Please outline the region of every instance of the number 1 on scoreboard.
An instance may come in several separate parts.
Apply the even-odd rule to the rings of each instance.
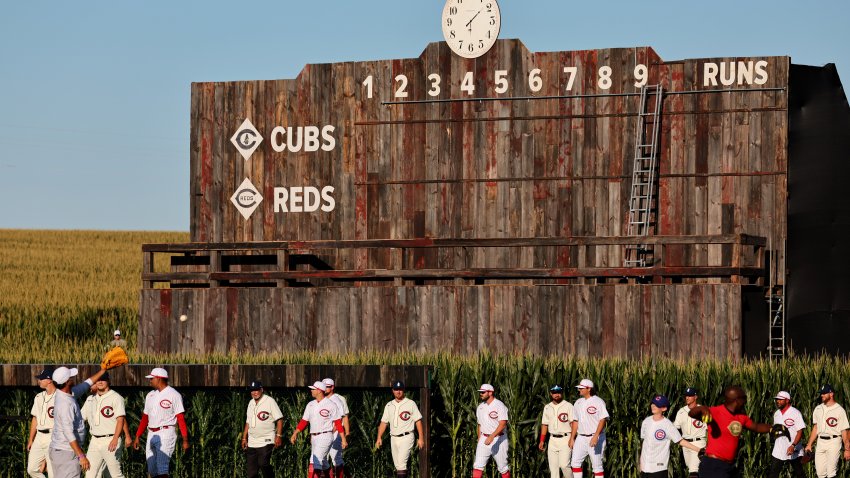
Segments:
[[[369,75],[363,82],[362,84],[366,87],[367,93],[367,98],[370,99],[373,97],[373,76]]]

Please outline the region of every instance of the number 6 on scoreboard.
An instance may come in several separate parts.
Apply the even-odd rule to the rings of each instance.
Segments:
[[[564,67],[563,70],[568,76],[566,87],[566,91],[571,91],[574,83],[575,78],[577,74],[577,67],[573,66],[571,67]]]

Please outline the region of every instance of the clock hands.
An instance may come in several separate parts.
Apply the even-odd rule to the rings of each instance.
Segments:
[[[480,14],[482,10],[480,10],[466,23],[466,27],[471,31],[471,24],[474,19]]]

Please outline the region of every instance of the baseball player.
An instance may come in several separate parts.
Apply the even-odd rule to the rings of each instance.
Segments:
[[[335,393],[335,382],[332,378],[327,378],[322,381],[326,388],[326,398],[330,399],[336,403],[342,415],[341,420],[346,438],[350,435],[349,410],[346,399],[341,395]],[[329,456],[331,465],[330,474],[332,478],[345,478],[344,467],[343,450],[339,433],[334,432],[334,439]]]
[[[90,464],[83,450],[85,442],[85,430],[79,404],[72,392],[72,388],[80,392],[75,395],[81,396],[90,388],[91,384],[85,382],[74,387],[76,377],[79,371],[75,368],[59,367],[52,373],[52,379],[57,389],[54,400],[54,424],[49,447],[49,455],[53,473],[50,478],[79,478],[82,471],[88,471]]]
[[[478,425],[477,430],[478,439],[473,466],[473,478],[481,478],[484,470],[491,456],[495,459],[498,470],[502,478],[511,478],[508,462],[508,446],[509,442],[506,435],[506,429],[509,418],[507,408],[502,401],[495,398],[494,393],[494,387],[490,384],[482,384],[478,391],[482,401],[477,408],[476,413]]]
[[[120,458],[123,450],[122,433],[126,435],[126,445],[132,442],[126,424],[125,402],[122,396],[110,388],[110,379],[107,372],[94,384],[95,394],[89,396],[82,408],[81,413],[84,421],[88,423],[91,436],[87,454],[91,465],[85,476],[89,478],[102,477],[104,469],[108,469],[112,478],[123,478],[120,465]]]
[[[542,452],[546,447],[545,442],[547,434],[550,436],[547,455],[551,478],[560,478],[562,471],[565,478],[570,477],[570,462],[571,456],[570,437],[574,435],[577,429],[577,425],[572,404],[563,400],[563,387],[555,385],[550,388],[551,402],[545,405],[542,416],[540,438],[538,447]]]
[[[604,477],[603,459],[606,442],[605,427],[609,418],[605,402],[596,395],[594,383],[588,379],[584,379],[576,386],[581,397],[574,403],[574,411],[577,422],[577,432],[570,437],[569,445],[572,450],[571,466],[574,478],[582,478],[582,464],[589,455],[594,477]]]
[[[243,429],[241,445],[246,452],[246,461],[247,477],[256,478],[262,474],[263,478],[274,478],[274,472],[270,462],[273,449],[280,447],[282,443],[283,416],[275,400],[271,397],[264,394],[263,384],[258,380],[253,380],[248,387],[251,398],[247,406],[246,421]]]
[[[845,460],[850,460],[850,426],[846,412],[834,399],[834,389],[830,384],[824,384],[819,391],[821,402],[814,410],[812,416],[813,427],[805,450],[811,453],[813,444],[817,439],[817,443],[814,461],[816,473],[819,478],[828,478],[835,477],[837,473],[837,465],[843,441],[844,451],[843,455]]]
[[[43,391],[36,395],[31,410],[32,417],[27,444],[27,449],[29,453],[26,473],[31,477],[36,478],[44,478],[45,469],[50,477],[54,476],[49,458],[48,451],[54,420],[54,401],[56,389],[51,379],[54,369],[53,367],[47,367],[34,377],[38,380],[38,385]]]
[[[684,391],[685,405],[679,409],[675,417],[673,424],[681,433],[684,440],[695,445],[698,449],[703,449],[706,445],[706,428],[704,423],[698,419],[692,418],[687,414],[695,407],[699,406],[698,401],[698,392],[695,388],[689,387]],[[689,474],[689,478],[697,478],[700,460],[698,452],[686,447],[682,447],[683,458]]]
[[[167,477],[169,472],[169,463],[177,441],[175,429],[178,425],[181,433],[183,450],[188,450],[189,446],[187,427],[184,416],[185,411],[180,393],[168,385],[168,373],[165,369],[156,367],[145,377],[150,379],[150,385],[155,389],[147,394],[143,414],[133,442],[134,449],[138,450],[140,446],[140,438],[147,429],[147,436],[145,452],[148,473],[152,478]]]
[[[418,434],[417,447],[421,449],[424,447],[424,439],[422,421],[422,416],[415,402],[405,396],[405,387],[402,381],[395,381],[392,385],[392,392],[394,399],[386,404],[379,425],[375,447],[379,449],[382,445],[382,436],[389,425],[390,432],[391,451],[397,478],[404,478],[408,476],[408,460],[414,444],[414,427]]]
[[[768,433],[772,430],[770,425],[763,423],[756,423],[749,417],[743,413],[747,398],[745,391],[740,386],[728,386],[724,391],[724,404],[711,407],[701,405],[693,407],[689,413],[690,418],[697,418],[707,425],[708,431],[708,442],[705,449],[705,455],[700,462],[699,473],[699,478],[722,478],[739,476],[735,463],[740,437],[744,429],[759,433]]]
[[[308,468],[309,478],[329,478],[330,474],[328,457],[334,437],[334,429],[341,435],[341,448],[347,448],[347,441],[341,421],[341,412],[334,401],[326,399],[326,387],[323,382],[319,381],[308,387],[314,400],[307,404],[303,415],[290,438],[290,442],[294,444],[297,439],[297,435],[309,425],[311,438],[311,462]]]
[[[804,476],[801,460],[803,450],[802,439],[806,425],[800,411],[791,405],[791,397],[789,392],[781,391],[774,397],[777,409],[773,417],[774,429],[787,430],[787,434],[781,435],[776,438],[772,452],[772,457],[768,475],[769,478],[778,478],[786,463],[790,463],[795,478],[803,478]]]
[[[670,442],[676,443],[685,448],[698,453],[699,448],[690,442],[684,440],[678,430],[671,421],[663,415],[669,408],[669,400],[664,395],[655,395],[650,403],[651,415],[642,422],[640,430],[640,437],[642,441],[641,451],[639,457],[639,466],[642,478],[667,478],[670,454]]]

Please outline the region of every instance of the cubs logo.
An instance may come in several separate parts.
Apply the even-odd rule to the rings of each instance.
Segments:
[[[408,411],[403,411],[399,416],[401,420],[406,421],[408,421],[411,417],[411,413]]]
[[[492,411],[487,415],[492,419],[496,419],[498,418],[498,414],[496,411]]]
[[[591,415],[593,415],[597,413],[597,409],[595,406],[591,406],[587,408],[587,413]]]
[[[743,430],[743,425],[738,421],[734,421],[730,422],[727,428],[730,433],[735,437],[739,437],[741,434]]]
[[[261,411],[257,414],[257,418],[262,421],[265,421],[269,419],[270,415],[268,411]]]
[[[566,413],[562,413],[558,415],[558,420],[563,423],[566,423],[568,420],[568,414]]]
[[[170,409],[172,406],[172,402],[166,399],[159,401],[159,403],[160,407],[164,409]]]
[[[330,411],[327,409],[320,409],[319,411],[319,415],[325,418],[329,417],[330,415]]]
[[[102,416],[106,417],[107,418],[111,418],[114,416],[114,412],[113,407],[109,406],[105,406],[107,407],[102,408],[100,412]]]
[[[54,418],[54,407],[50,406],[52,407],[48,407],[47,411],[47,415],[51,418]]]
[[[692,421],[692,425],[693,427],[698,429],[704,427],[704,423],[701,421],[697,419],[693,419]]]
[[[825,421],[828,426],[833,427],[837,426],[838,422],[838,419],[835,417],[828,417]]]
[[[660,441],[666,439],[666,435],[667,436],[665,431],[661,429],[655,431],[654,435],[656,439]]]
[[[793,427],[795,423],[793,419],[789,418],[784,420],[784,423],[786,427]]]

